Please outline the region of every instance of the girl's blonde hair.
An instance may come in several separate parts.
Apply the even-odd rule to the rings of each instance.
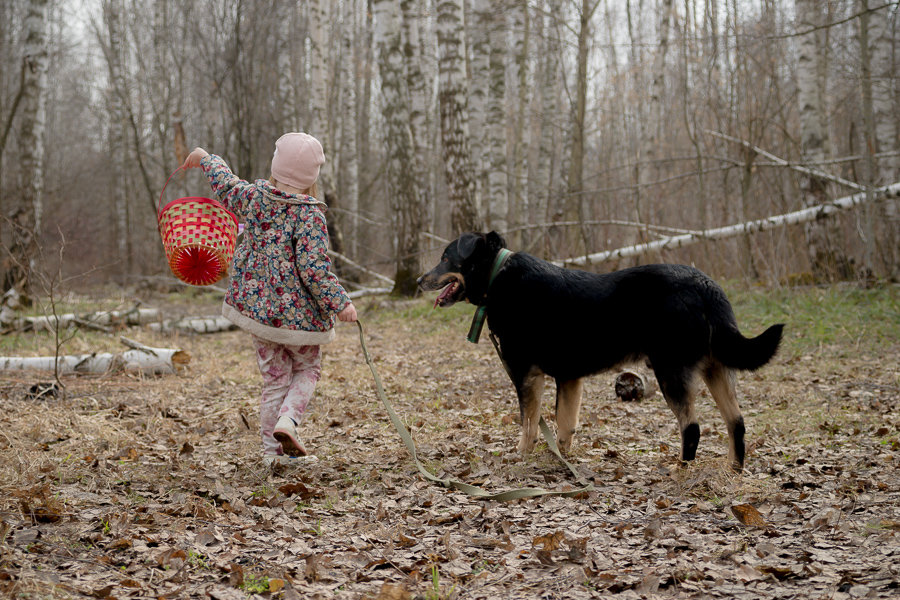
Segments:
[[[318,191],[317,182],[313,182],[311,186],[305,190],[300,191],[301,194],[307,195],[312,197],[318,199]],[[283,185],[271,174],[269,182],[275,187],[283,190]]]

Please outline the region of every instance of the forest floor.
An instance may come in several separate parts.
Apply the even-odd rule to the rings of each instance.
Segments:
[[[702,434],[697,460],[683,468],[678,461],[679,437],[673,416],[660,396],[629,404],[615,399],[612,372],[591,378],[586,385],[582,423],[570,459],[596,489],[574,498],[551,497],[505,502],[483,501],[425,482],[381,406],[353,324],[342,324],[324,354],[322,379],[301,433],[314,456],[297,466],[269,468],[261,462],[257,407],[259,376],[247,334],[237,331],[202,335],[162,334],[136,327],[123,333],[150,346],[182,348],[192,356],[185,373],[158,377],[118,374],[66,377],[62,395],[36,397],[29,389],[49,376],[8,372],[0,378],[0,594],[12,598],[338,598],[355,599],[546,598],[879,598],[900,596],[900,296],[895,286],[875,293],[827,290],[738,292],[735,306],[744,332],[756,334],[775,320],[787,322],[785,344],[771,365],[739,376],[738,388],[747,428],[748,458],[743,475],[727,469],[724,425],[705,389],[698,402]],[[357,302],[367,329],[367,344],[390,400],[415,437],[420,458],[432,472],[496,490],[532,486],[564,491],[577,485],[542,443],[525,459],[514,452],[519,428],[514,392],[485,334],[478,345],[465,342],[471,307],[431,311],[428,298],[410,301],[370,298]],[[171,317],[218,313],[218,299],[209,295],[141,298]],[[39,354],[54,346],[51,335],[25,333],[4,342],[6,353]],[[95,332],[66,342],[64,353],[87,352],[118,343]],[[551,385],[542,412],[553,425]]]

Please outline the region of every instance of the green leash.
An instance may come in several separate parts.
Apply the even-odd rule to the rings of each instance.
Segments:
[[[502,501],[548,496],[572,497],[593,490],[593,485],[584,479],[562,455],[558,448],[555,438],[543,418],[540,419],[539,425],[549,448],[560,461],[567,466],[582,488],[568,491],[555,491],[538,488],[521,488],[496,493],[492,493],[477,486],[450,479],[442,479],[429,472],[419,460],[414,442],[409,432],[394,410],[384,391],[380,378],[366,347],[364,329],[361,321],[357,320],[361,347],[367,364],[374,377],[378,396],[386,410],[391,421],[404,443],[420,474],[427,480],[447,488],[457,490],[479,499]]]

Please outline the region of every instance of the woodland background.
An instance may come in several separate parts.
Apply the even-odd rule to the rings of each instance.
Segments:
[[[154,219],[161,188],[187,151],[198,145],[220,155],[245,179],[267,177],[274,140],[286,130],[306,130],[323,140],[328,160],[321,176],[334,249],[370,271],[389,276],[396,292],[414,293],[413,281],[446,240],[465,230],[494,229],[506,235],[511,246],[555,260],[798,210],[859,192],[874,199],[837,217],[628,260],[690,262],[718,276],[778,283],[896,276],[899,265],[897,198],[878,201],[877,188],[900,180],[897,2],[881,0],[306,0],[153,0],[0,0],[0,191],[4,289],[24,286],[33,272],[58,273],[84,284],[113,280],[123,283],[168,272]],[[199,173],[189,173],[168,186],[165,199],[209,192]],[[366,271],[344,271],[348,287]]]
[[[318,598],[398,600],[609,598],[860,598],[897,596],[900,579],[900,285],[880,283],[898,278],[898,1],[634,0],[310,0],[0,0],[0,289],[32,292],[45,315],[4,323],[9,305],[0,307],[1,346],[9,357],[93,356],[132,340],[188,355],[177,374],[156,377],[131,369],[65,375],[5,370],[0,377],[0,596],[23,598]],[[654,260],[694,263],[723,281],[743,331],[753,335],[775,322],[787,323],[785,339],[773,363],[737,382],[747,426],[748,466],[740,476],[726,468],[726,433],[707,393],[700,391],[701,449],[692,465],[680,464],[677,424],[659,394],[640,402],[618,401],[611,372],[587,380],[582,423],[569,459],[596,488],[578,497],[486,503],[422,480],[380,404],[353,325],[338,324],[302,435],[317,460],[272,469],[261,461],[257,424],[259,376],[246,332],[181,330],[166,323],[219,311],[221,289],[172,285],[156,226],[157,203],[164,183],[194,145],[221,154],[243,178],[267,177],[274,139],[291,129],[309,130],[323,141],[328,158],[322,177],[336,265],[350,290],[390,284],[404,295],[449,238],[466,229],[496,228],[517,249],[595,270]],[[378,295],[356,299],[387,394],[418,443],[418,456],[433,473],[498,491],[521,486],[568,490],[574,482],[543,446],[527,458],[513,451],[519,430],[516,395],[489,342],[464,341],[472,307],[431,310],[429,299]],[[865,202],[828,217],[715,241],[696,233],[835,202],[852,194]],[[681,235],[699,243],[604,261],[577,257]],[[197,171],[173,179],[165,197],[209,193]],[[168,320],[134,325],[123,318],[150,307]],[[547,390],[544,413],[552,424],[552,392]],[[96,315],[120,316],[99,327]]]

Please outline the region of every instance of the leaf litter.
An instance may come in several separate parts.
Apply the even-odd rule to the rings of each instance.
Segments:
[[[738,379],[747,428],[748,468],[739,476],[726,468],[724,425],[705,391],[698,402],[702,436],[697,461],[682,468],[675,420],[659,396],[628,404],[615,399],[613,372],[587,381],[582,422],[570,460],[597,488],[577,498],[549,497],[505,503],[479,501],[422,481],[382,408],[360,351],[355,327],[343,325],[324,353],[323,376],[301,432],[317,460],[271,468],[261,462],[257,429],[258,376],[249,341],[240,331],[201,336],[161,334],[145,343],[182,347],[194,357],[187,374],[156,379],[122,375],[67,378],[65,394],[34,396],[35,380],[7,374],[0,382],[0,592],[12,598],[346,598],[351,599],[472,598],[874,598],[900,594],[900,353],[896,344],[875,359],[836,348],[808,356],[780,355],[772,365]],[[391,401],[416,440],[421,461],[436,474],[499,490],[522,486],[566,490],[576,485],[542,444],[527,458],[517,456],[518,412],[513,390],[489,342],[465,343],[465,316],[457,322],[405,310],[418,304],[375,300],[361,306],[369,334],[367,343]],[[552,388],[545,397],[544,416],[552,415]]]

